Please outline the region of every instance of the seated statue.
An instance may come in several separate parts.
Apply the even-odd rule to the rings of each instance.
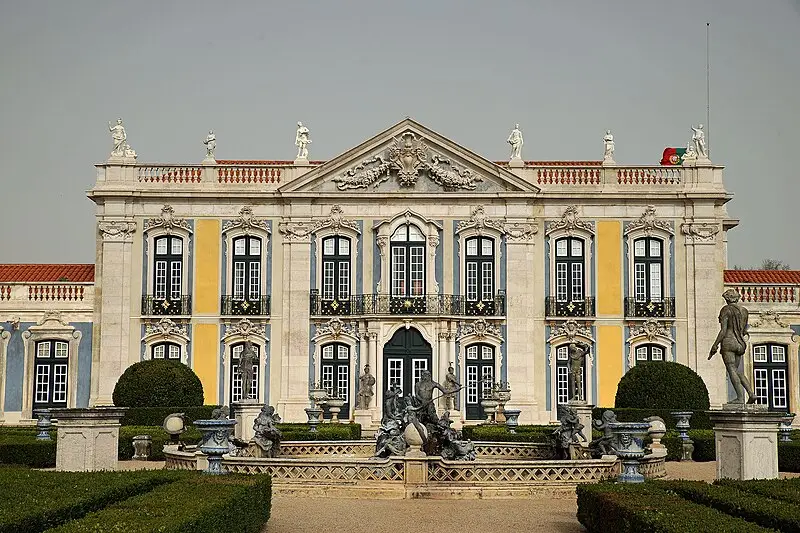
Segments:
[[[265,405],[253,423],[254,436],[250,443],[255,444],[257,456],[269,458],[276,457],[280,452],[280,443],[282,436],[281,432],[275,425],[281,421],[280,416],[276,413],[273,406]]]
[[[446,411],[439,420],[437,427],[439,433],[442,446],[441,452],[442,458],[452,460],[461,460],[472,461],[476,459],[475,444],[470,440],[464,441],[460,432],[450,427],[452,421],[450,420],[449,411]]]
[[[592,452],[593,456],[612,455],[616,454],[615,445],[615,438],[609,425],[611,423],[616,423],[617,421],[615,413],[609,409],[603,412],[600,420],[594,420],[593,423],[596,429],[603,431],[603,436],[591,441],[589,447]]]
[[[570,445],[578,443],[582,440],[587,440],[582,433],[584,427],[574,409],[565,406],[560,421],[560,426],[553,431],[553,437],[557,458],[566,460],[570,458]]]
[[[405,455],[407,445],[403,435],[403,430],[401,424],[398,420],[388,419],[381,425],[377,434],[375,457],[379,457],[384,458],[392,456],[401,456]]]

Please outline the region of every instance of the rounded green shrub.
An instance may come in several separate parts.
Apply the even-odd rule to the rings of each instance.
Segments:
[[[675,362],[656,361],[652,362],[639,363],[622,377],[618,385],[615,401],[615,408],[661,409],[693,411],[698,410],[708,410],[710,406],[708,390],[702,378],[694,371],[687,366]]]
[[[186,407],[203,405],[204,397],[202,385],[197,375],[187,366],[179,362],[160,359],[155,359],[136,363],[127,368],[118,381],[113,392],[113,401],[116,406],[125,407]]]

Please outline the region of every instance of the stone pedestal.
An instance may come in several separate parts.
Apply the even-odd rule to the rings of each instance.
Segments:
[[[591,442],[592,438],[592,410],[594,406],[588,404],[584,401],[571,400],[567,404],[569,408],[574,409],[580,422],[583,426],[581,432],[586,439],[585,443]]]
[[[235,437],[244,441],[249,442],[253,438],[254,434],[253,426],[255,421],[264,405],[263,403],[258,403],[257,400],[243,400],[243,401],[232,404],[232,411],[236,422],[235,433]]]
[[[519,159],[518,159],[514,158],[516,159],[510,159],[508,165],[512,168],[522,168],[525,166],[524,162],[521,158]]]
[[[762,479],[778,479],[778,427],[785,414],[767,411],[766,406],[758,405],[725,404],[722,410],[709,411],[710,420],[714,425],[717,471],[717,479],[727,478],[739,480]]]
[[[58,420],[57,429],[56,471],[97,471],[102,470],[113,471],[117,470],[118,447],[120,422],[127,408],[111,407],[52,409],[51,416]]]
[[[452,422],[451,428],[458,431],[463,430],[463,422],[462,415],[461,411],[454,410],[450,412],[450,418]]]
[[[299,158],[295,160],[294,161],[294,165],[297,166],[307,166],[310,164],[308,159],[306,158]]]
[[[354,423],[361,425],[362,431],[371,427],[373,419],[371,410],[366,410],[358,409],[354,411]]]

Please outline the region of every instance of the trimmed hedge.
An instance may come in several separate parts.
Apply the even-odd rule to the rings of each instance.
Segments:
[[[779,471],[784,472],[800,472],[800,441],[792,441],[794,442],[778,443],[778,463]]]
[[[618,422],[641,422],[646,418],[652,416],[658,416],[663,419],[667,429],[675,429],[676,421],[669,413],[682,409],[648,409],[630,408],[598,407],[593,409],[592,415],[594,419],[601,419],[602,413],[607,410],[611,410],[616,414]],[[710,420],[706,411],[699,410],[695,410],[689,421],[691,429],[713,429],[713,425]]]
[[[717,480],[713,484],[732,487],[736,489],[797,505],[800,504],[800,478],[788,478],[780,480],[755,480],[743,481],[728,479]]]
[[[54,529],[53,533],[92,533],[112,531],[123,531],[127,533],[149,533],[155,531],[167,533],[227,532],[232,533],[258,533],[269,519],[271,503],[271,479],[267,476],[203,476],[195,473],[190,479],[159,487],[152,491],[115,504]]]
[[[548,442],[553,432],[559,426],[536,426],[532,425],[518,426],[515,434],[510,433],[506,426],[498,425],[479,425],[475,426],[464,426],[462,429],[463,438],[475,441],[518,442],[528,442],[541,443]]]
[[[630,408],[699,411],[697,410],[708,410],[710,406],[708,390],[702,378],[689,367],[679,363],[664,361],[655,361],[638,364],[628,371],[619,381],[615,400],[615,408]]]
[[[783,532],[795,533],[800,532],[800,507],[750,492],[741,491],[734,487],[725,485],[710,485],[702,482],[680,481],[668,481],[662,483],[665,487],[685,498],[718,510],[732,516],[735,516],[760,525],[767,528],[773,528]]]
[[[276,426],[282,432],[282,441],[303,441],[326,440],[361,440],[361,428],[360,424],[329,424],[331,423],[317,425],[318,432],[312,433],[309,431],[309,427],[307,423],[281,423]]]
[[[9,465],[21,465],[36,468],[46,468],[55,466],[56,458],[56,447],[55,440],[47,441],[40,441],[35,438],[37,432],[28,428],[18,428],[22,431],[6,431],[11,428],[4,428],[0,436],[0,464]],[[55,432],[51,432],[51,438],[55,439]]]
[[[169,407],[202,406],[204,399],[202,383],[192,369],[180,362],[163,359],[155,359],[138,362],[128,367],[117,381],[112,396],[114,405],[122,407]]]
[[[0,485],[3,489],[0,507],[0,533],[40,532],[78,518],[111,504],[151,490],[155,487],[187,477],[187,473],[171,471],[104,472],[82,473],[48,472],[15,468],[0,469]]]
[[[595,484],[583,484],[577,486],[578,519],[590,533],[679,533],[709,531],[723,531],[727,533],[749,533],[775,531],[729,515],[712,508],[692,502],[660,488],[661,482],[647,482],[635,485],[604,482]]]
[[[195,420],[202,419],[211,419],[213,410],[220,406],[214,405],[203,405],[201,406],[173,407],[129,407],[121,421],[122,426],[162,426],[165,418],[170,414],[183,412],[186,425],[191,425]]]

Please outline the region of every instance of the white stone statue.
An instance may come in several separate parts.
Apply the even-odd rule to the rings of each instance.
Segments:
[[[308,159],[308,145],[312,142],[309,138],[309,129],[302,124],[302,121],[297,123],[296,139],[295,143],[298,148],[297,159]]]
[[[206,138],[203,142],[207,150],[206,159],[215,159],[215,154],[214,154],[216,146],[216,137],[213,131],[214,130],[210,130]]]
[[[119,118],[114,125],[110,121],[108,125],[113,141],[113,148],[111,154],[112,157],[129,157],[136,158],[136,154],[127,143],[127,135],[121,118]]]
[[[708,158],[707,150],[705,140],[705,135],[703,129],[703,124],[699,124],[697,128],[693,127],[691,128],[693,132],[692,140],[698,158]]]
[[[697,160],[697,154],[691,140],[687,144],[687,148],[682,158],[683,161],[692,160]]]
[[[604,149],[603,162],[613,162],[613,156],[615,148],[614,139],[611,130],[607,130],[603,138],[604,144]]]
[[[507,141],[511,146],[511,153],[510,160],[521,160],[521,150],[524,143],[522,132],[519,128],[519,124],[516,124],[515,127],[510,134]]]

